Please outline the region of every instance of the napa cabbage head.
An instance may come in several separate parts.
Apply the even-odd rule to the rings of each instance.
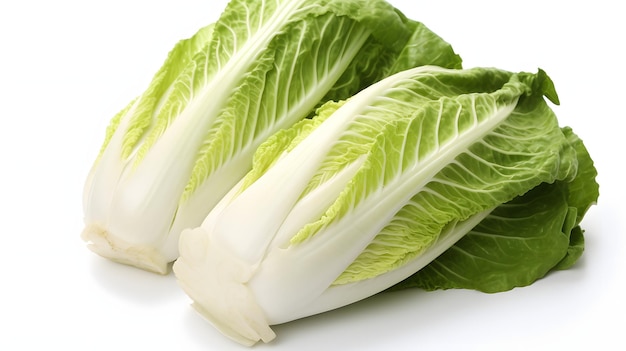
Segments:
[[[448,44],[419,23],[408,19],[384,0],[286,0],[272,1],[232,0],[218,20],[175,46],[147,89],[114,117],[107,130],[105,141],[86,181],[83,200],[85,227],[82,236],[92,250],[105,257],[152,271],[166,273],[169,263],[178,258],[178,237],[182,229],[199,225],[211,209],[252,166],[252,157],[257,147],[272,134],[310,115],[316,106],[326,99],[343,99],[406,65],[433,64],[459,68],[460,60]]]
[[[561,128],[546,99],[557,104],[558,98],[550,78],[541,70],[534,74],[483,68],[456,70],[425,66],[401,71],[363,90],[345,101],[327,103],[319,109],[316,117],[274,134],[257,149],[252,170],[217,204],[199,227],[183,231],[180,241],[180,258],[174,263],[174,271],[182,287],[193,300],[193,306],[225,334],[244,344],[273,340],[275,335],[270,326],[337,308],[378,293],[406,279],[435,259],[503,205],[537,188],[575,181],[579,172],[578,152],[571,139]]]

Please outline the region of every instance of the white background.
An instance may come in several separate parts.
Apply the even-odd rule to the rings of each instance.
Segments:
[[[79,237],[82,227],[82,186],[111,117],[132,98],[143,91],[175,42],[216,19],[226,2],[206,0],[112,1],[2,1],[0,12],[0,178],[2,271],[0,293],[0,350],[74,349],[79,350],[245,350],[222,336],[192,310],[186,295],[179,289],[173,276],[159,276],[109,262],[88,251]],[[573,269],[552,274],[531,286],[491,295],[462,290],[427,292],[413,290],[379,296],[339,310],[276,327],[277,339],[270,345],[256,345],[259,350],[348,350],[435,349],[494,350],[619,349],[626,324],[625,279],[624,187],[620,171],[624,158],[624,96],[626,89],[623,12],[616,1],[534,1],[396,1],[392,3],[448,40],[463,57],[465,67],[493,66],[514,71],[544,69],[552,76],[562,101],[555,109],[562,124],[571,126],[582,137],[595,160],[601,186],[601,199],[584,220],[587,242],[585,254]]]

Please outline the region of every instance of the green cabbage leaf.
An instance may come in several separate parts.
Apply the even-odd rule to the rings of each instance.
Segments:
[[[578,171],[573,181],[557,181],[551,184],[542,184],[523,195],[498,207],[481,222],[452,247],[420,271],[390,289],[394,290],[415,287],[431,290],[457,288],[473,289],[489,293],[503,292],[517,287],[526,286],[545,276],[551,271],[569,269],[581,256],[584,249],[584,237],[580,223],[590,206],[596,203],[599,195],[599,187],[595,179],[596,171],[592,160],[583,143],[570,128],[563,128],[563,131],[577,151],[578,163]]]

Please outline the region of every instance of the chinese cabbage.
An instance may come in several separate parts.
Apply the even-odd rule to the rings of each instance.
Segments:
[[[544,98],[559,103],[551,79],[541,69],[537,74],[515,73],[489,68],[455,70],[425,66],[399,72],[367,88],[345,101],[328,103],[319,108],[316,118],[301,121],[289,129],[276,133],[260,146],[255,156],[252,170],[218,203],[200,226],[183,232],[180,241],[180,258],[174,263],[174,271],[180,284],[193,301],[193,306],[226,335],[243,344],[272,340],[275,336],[270,326],[341,307],[389,288],[420,270],[505,204],[535,188],[575,180],[579,167],[576,148],[563,130]]]
[[[105,257],[155,272],[167,273],[169,263],[178,258],[178,237],[182,229],[199,225],[210,210],[251,167],[253,154],[258,145],[279,129],[288,127],[312,113],[315,106],[325,99],[343,99],[390,73],[401,63],[420,64],[425,62],[458,68],[460,61],[449,45],[419,23],[408,19],[385,1],[345,0],[286,0],[268,1],[232,0],[216,22],[202,29],[194,36],[176,45],[146,91],[114,117],[107,131],[104,143],[86,181],[83,201],[85,226],[82,237],[93,251]],[[418,52],[409,49],[420,43],[430,44]]]

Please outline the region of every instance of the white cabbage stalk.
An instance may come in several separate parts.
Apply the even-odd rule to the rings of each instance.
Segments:
[[[310,114],[316,105],[327,96],[344,98],[385,75],[400,54],[420,43],[434,44],[417,55],[417,61],[406,55],[400,64],[450,57],[455,66],[459,61],[447,44],[419,24],[404,17],[385,1],[343,0],[279,0],[271,2],[232,0],[216,23],[200,30],[195,36],[176,45],[146,91],[113,118],[103,146],[86,182],[83,199],[85,227],[82,237],[93,251],[107,258],[155,272],[167,273],[169,263],[178,258],[178,238],[182,229],[199,225],[219,199],[250,170],[255,149],[277,130],[288,127]]]
[[[525,73],[515,74],[493,69],[453,70],[427,66],[404,71],[371,86],[345,102],[324,104],[314,119],[300,122],[288,130],[277,133],[260,146],[251,172],[220,201],[199,227],[183,231],[180,241],[180,257],[174,264],[174,271],[180,284],[193,301],[193,306],[226,335],[247,346],[276,337],[270,326],[337,308],[380,292],[413,274],[455,243],[498,206],[542,183],[570,177],[576,168],[575,153],[559,127],[556,118],[544,100],[544,95],[556,102],[556,94],[548,77],[541,71],[536,75]]]

